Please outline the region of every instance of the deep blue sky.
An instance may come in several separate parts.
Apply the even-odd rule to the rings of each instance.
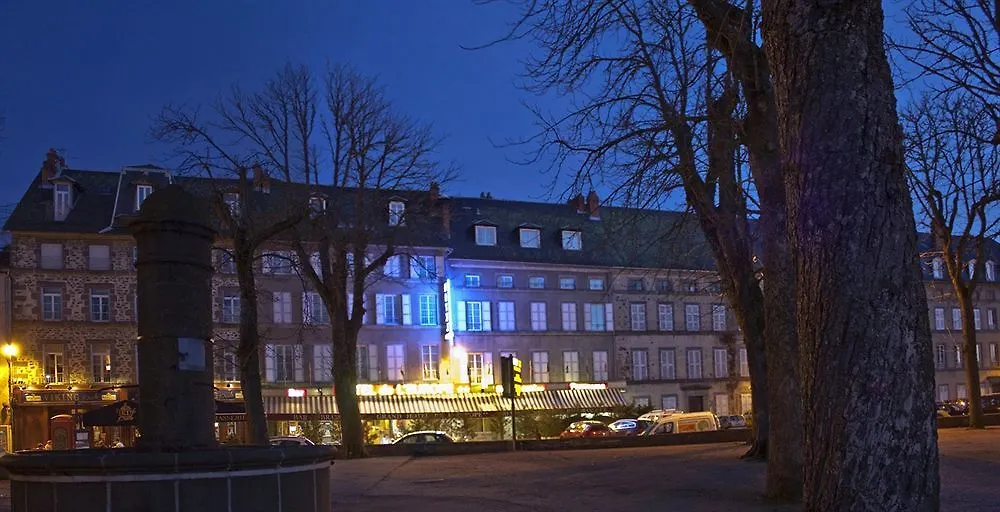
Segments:
[[[0,0],[0,111],[7,119],[0,151],[0,205],[15,203],[38,171],[48,147],[59,148],[71,167],[116,170],[125,165],[165,162],[166,148],[153,144],[149,136],[150,119],[165,102],[206,103],[235,82],[251,86],[270,76],[287,61],[302,62],[322,71],[327,60],[353,63],[362,72],[377,75],[400,111],[432,123],[447,138],[441,154],[458,165],[464,178],[446,189],[453,195],[474,195],[489,190],[497,198],[538,199],[547,194],[549,177],[505,160],[520,157],[523,149],[497,149],[492,143],[533,133],[532,119],[519,102],[532,97],[515,86],[528,46],[516,42],[474,52],[459,47],[481,44],[503,33],[505,25],[516,13],[505,3],[478,7],[470,0],[261,1],[235,0],[144,2],[38,1]]]

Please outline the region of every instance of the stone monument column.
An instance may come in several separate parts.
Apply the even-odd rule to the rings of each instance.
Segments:
[[[143,203],[137,219],[130,226],[137,245],[138,363],[140,448],[145,451],[175,451],[216,446],[214,431],[215,406],[213,385],[212,326],[211,249],[215,234],[206,201],[196,198],[178,185],[170,185],[152,194]]]

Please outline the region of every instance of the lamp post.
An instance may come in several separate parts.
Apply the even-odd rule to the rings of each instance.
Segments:
[[[14,398],[12,390],[12,360],[17,357],[19,352],[18,346],[12,342],[8,342],[2,346],[2,354],[7,359],[8,367],[8,398],[10,410],[10,437],[10,445],[16,451],[16,445],[14,435],[15,413]]]

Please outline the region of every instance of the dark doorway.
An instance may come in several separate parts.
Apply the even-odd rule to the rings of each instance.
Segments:
[[[688,412],[697,412],[704,411],[704,396],[688,396]]]

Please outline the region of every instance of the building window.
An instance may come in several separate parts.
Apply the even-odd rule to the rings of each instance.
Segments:
[[[942,258],[934,258],[932,261],[932,274],[934,279],[944,279],[944,266]]]
[[[273,312],[273,323],[279,323],[286,324],[292,322],[291,299],[291,292],[275,292],[272,294]],[[305,309],[309,306],[305,303],[309,301],[304,299],[303,309],[305,313]]]
[[[233,291],[224,292],[222,307],[222,323],[239,323],[240,317],[240,298],[237,292]]]
[[[43,320],[48,321],[57,321],[61,320],[62,302],[62,293],[60,288],[52,287],[42,287],[42,306]]]
[[[752,408],[752,393],[741,393],[740,396],[741,413],[744,414],[751,413],[753,409]]]
[[[728,363],[728,354],[726,348],[715,348],[713,351],[713,359],[715,375],[716,378],[724,378],[729,376]]]
[[[938,386],[938,401],[947,401],[950,399],[948,385],[946,384],[942,384]]]
[[[469,353],[467,363],[467,376],[470,384],[477,385],[481,385],[483,381],[484,369],[484,357],[483,353]]]
[[[468,301],[459,301],[457,304],[457,311],[456,318],[458,321],[457,331],[471,331],[475,332],[492,330],[490,302]]]
[[[400,344],[391,344],[386,347],[387,361],[387,380],[392,381],[401,381],[405,380],[405,366],[404,345]]]
[[[639,278],[630,278],[628,280],[627,287],[628,291],[644,291],[644,284],[643,279]]]
[[[963,353],[961,345],[955,345],[954,348],[954,353],[953,351],[954,356],[955,368],[964,368]]]
[[[512,275],[503,274],[497,277],[497,288],[513,288],[513,284],[514,280]]]
[[[947,365],[947,350],[944,344],[940,344],[936,346],[935,355],[936,353],[935,361],[937,369],[945,369]]]
[[[54,187],[54,221],[64,221],[68,215],[71,208],[71,197],[70,184],[66,183],[57,183]]]
[[[962,323],[961,310],[958,308],[953,308],[952,313],[953,328],[959,331],[962,327]]]
[[[421,326],[431,326],[438,325],[438,298],[437,294],[425,294],[419,296],[419,321]]]
[[[604,278],[596,277],[590,277],[588,284],[590,290],[600,291],[605,289],[605,282]]]
[[[686,352],[687,378],[690,379],[699,379],[703,378],[702,357],[702,350],[699,348],[688,348]]]
[[[387,258],[383,267],[383,274],[388,277],[399,278],[402,276],[402,259],[400,255],[394,255]]]
[[[576,287],[576,279],[573,277],[561,277],[559,280],[559,288],[563,290],[574,290]]]
[[[996,343],[992,343],[989,345],[990,353],[990,362],[993,366],[997,366],[1000,362],[1000,354],[998,354],[998,346]]]
[[[524,248],[540,248],[540,230],[531,228],[521,228],[519,231],[520,246]]]
[[[596,382],[605,382],[609,380],[608,367],[608,351],[593,351],[593,380]]]
[[[714,411],[716,415],[721,416],[726,416],[730,414],[729,409],[729,398],[728,394],[722,393],[715,393],[714,396],[715,409]]]
[[[981,320],[981,310],[979,309],[974,309],[974,329],[978,331],[982,329]]]
[[[480,275],[476,274],[466,274],[464,277],[464,286],[468,288],[473,288],[480,287],[481,281]]]
[[[304,380],[304,372],[302,362],[302,345],[267,345],[266,350],[270,356],[267,360],[267,364],[266,373],[270,382],[300,382]]]
[[[712,307],[713,331],[726,331],[726,309],[724,304],[713,304]]]
[[[110,292],[106,290],[91,290],[90,305],[91,321],[98,322],[106,322],[110,321]]]
[[[531,321],[532,331],[543,331],[547,330],[546,303],[542,302],[532,302],[530,305]]]
[[[972,259],[974,260],[970,260],[967,264],[967,268],[968,274],[970,280],[974,280],[975,278],[975,270],[976,260]]]
[[[477,245],[482,246],[495,246],[497,241],[496,234],[496,227],[490,226],[477,225],[475,228],[475,240]]]
[[[529,288],[534,289],[545,289],[545,278],[541,276],[534,276],[529,278],[528,285],[529,283]]]
[[[579,352],[575,351],[563,352],[563,374],[565,382],[576,382],[580,380]]]
[[[141,207],[141,206],[153,191],[153,187],[150,185],[136,185],[136,195],[135,210],[138,211]]]
[[[561,310],[562,330],[570,332],[578,330],[577,315],[577,307],[576,303],[561,303]]]
[[[405,214],[405,204],[400,201],[390,201],[388,204],[388,224],[391,226],[401,226],[405,225],[404,212]]]
[[[985,264],[985,277],[987,281],[992,282],[996,280],[995,263],[992,261],[987,261]]]
[[[40,246],[40,265],[42,269],[63,269],[63,247],[61,244],[51,243],[42,243]]]
[[[433,279],[437,277],[435,257],[432,255],[419,255],[412,258],[410,262],[410,272],[411,278],[424,280],[429,279]]]
[[[646,318],[646,303],[631,303],[630,308],[631,329],[634,331],[645,331],[647,327]]]
[[[223,201],[230,215],[234,217],[238,216],[240,212],[240,197],[238,193],[234,192],[223,193]]]
[[[229,381],[234,382],[239,380],[237,357],[235,350],[225,341],[219,341],[220,345],[215,349],[215,381]]]
[[[498,302],[498,329],[502,331],[513,331],[516,329],[514,303],[509,301]]]
[[[668,293],[672,291],[672,285],[670,279],[656,279],[656,289],[659,293],[663,294]]]
[[[659,329],[662,331],[670,331],[674,330],[673,308],[671,304],[658,304],[658,317]]]
[[[738,349],[739,365],[739,377],[749,377],[749,370],[747,350],[744,346]]]
[[[105,383],[112,382],[111,359],[110,347],[106,344],[95,344],[91,350],[91,375],[94,382]]]
[[[106,245],[90,245],[88,248],[88,266],[90,270],[101,271],[111,270],[110,246]]]
[[[631,372],[632,380],[641,381],[648,379],[648,351],[644,349],[633,349],[631,352],[632,365],[631,366]]]
[[[697,304],[685,304],[685,325],[687,331],[700,331],[700,306]]]
[[[56,346],[46,346],[44,363],[45,383],[50,384],[56,384],[65,382],[64,359],[63,349],[61,345]]]
[[[967,393],[965,384],[956,384],[955,391],[956,389],[956,399],[961,400],[967,399]]]
[[[935,330],[942,331],[946,330],[945,319],[945,312],[944,308],[935,308],[934,312]]]
[[[676,380],[676,350],[672,348],[661,348],[659,351],[659,378],[663,380]]]
[[[582,234],[580,231],[572,230],[562,230],[562,248],[566,250],[572,250],[577,251],[582,249]]]
[[[584,304],[584,320],[585,330],[590,331],[614,331],[612,314],[613,312],[610,304]]]
[[[991,308],[987,310],[987,325],[989,329],[993,330],[997,328],[996,321],[996,310]]]
[[[376,324],[383,325],[400,324],[400,313],[397,306],[397,296],[388,294],[376,294]]]
[[[548,352],[532,352],[531,368],[532,382],[539,383],[545,383],[549,382]]]
[[[312,353],[313,357],[312,368],[312,380],[319,383],[332,382],[333,349],[332,344],[317,344],[312,346]]]
[[[295,266],[295,257],[294,253],[287,251],[281,251],[264,254],[262,258],[262,272],[265,274],[272,274],[289,275],[293,273]]]
[[[645,408],[649,408],[651,405],[650,397],[646,396],[636,396],[634,399],[634,403],[636,407],[641,409]]]
[[[358,379],[359,382],[375,382],[379,379],[378,362],[378,355],[377,351],[373,345],[362,345],[358,344],[356,355],[357,358],[356,363]]]
[[[661,398],[661,410],[676,410],[678,403],[678,399],[677,395],[663,395]]]
[[[424,345],[421,349],[422,373],[423,380],[437,380],[439,377],[439,347],[436,345]]]
[[[317,196],[313,196],[309,198],[308,204],[310,216],[314,217],[326,211],[327,207],[327,203],[325,198]]]
[[[226,274],[234,274],[236,271],[236,266],[235,261],[231,253],[226,250],[218,250],[218,258],[219,272]]]
[[[308,325],[325,324],[330,324],[330,317],[324,301],[318,292],[311,291],[307,292],[303,292],[302,299],[303,323]]]

